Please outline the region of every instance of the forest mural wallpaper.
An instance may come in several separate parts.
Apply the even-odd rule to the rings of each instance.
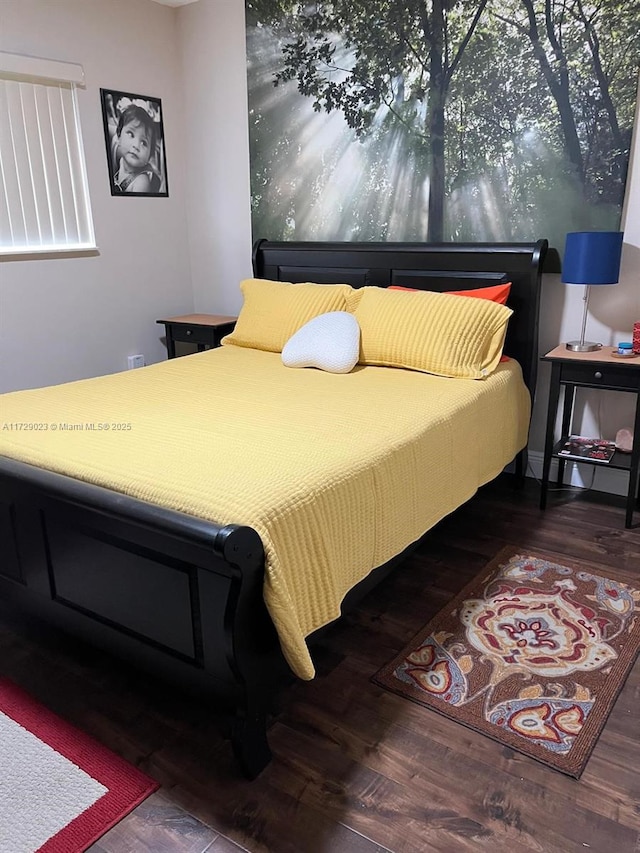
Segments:
[[[304,3],[272,0],[246,0],[253,234],[271,239],[325,240],[514,241],[545,237],[561,248],[566,231],[619,228],[633,127],[640,54],[640,1],[636,0],[355,0]]]

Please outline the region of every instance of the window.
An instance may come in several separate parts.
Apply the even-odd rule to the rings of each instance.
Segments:
[[[83,69],[78,65],[0,52],[0,255],[37,253],[96,249],[76,96],[76,85],[85,83]]]

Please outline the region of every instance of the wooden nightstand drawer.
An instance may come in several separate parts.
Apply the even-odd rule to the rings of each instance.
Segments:
[[[172,331],[174,340],[180,342],[208,344],[212,346],[215,346],[216,330],[214,327],[197,326],[191,326],[174,324]]]
[[[573,383],[590,387],[601,387],[635,390],[640,389],[640,374],[636,371],[630,371],[624,367],[618,367],[611,365],[598,363],[562,364],[561,383]]]
[[[219,346],[222,338],[231,333],[235,327],[236,317],[224,315],[194,314],[188,314],[155,321],[165,326],[166,334],[168,357],[173,359],[176,355],[175,343],[194,344],[200,353],[207,347],[214,348]]]

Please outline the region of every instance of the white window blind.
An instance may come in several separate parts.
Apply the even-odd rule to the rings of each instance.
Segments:
[[[0,255],[95,249],[95,243],[75,86],[83,81],[82,66],[0,52]]]

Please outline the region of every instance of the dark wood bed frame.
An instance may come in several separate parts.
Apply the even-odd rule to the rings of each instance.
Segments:
[[[231,714],[231,741],[244,775],[253,779],[271,759],[265,726],[276,693],[293,677],[281,654],[278,638],[262,599],[264,556],[261,539],[251,527],[230,525],[224,527],[0,456],[0,596],[12,613],[27,611],[185,687],[214,695],[218,706]],[[256,242],[253,255],[254,276],[274,280],[385,286],[395,284],[437,291],[468,289],[509,280],[512,284],[510,303],[515,312],[510,321],[505,352],[519,361],[533,398],[536,376],[540,279],[547,241],[533,243],[499,244],[288,243]],[[391,563],[373,573],[347,597],[350,602],[388,570]],[[523,475],[525,455],[518,455],[516,469]]]

